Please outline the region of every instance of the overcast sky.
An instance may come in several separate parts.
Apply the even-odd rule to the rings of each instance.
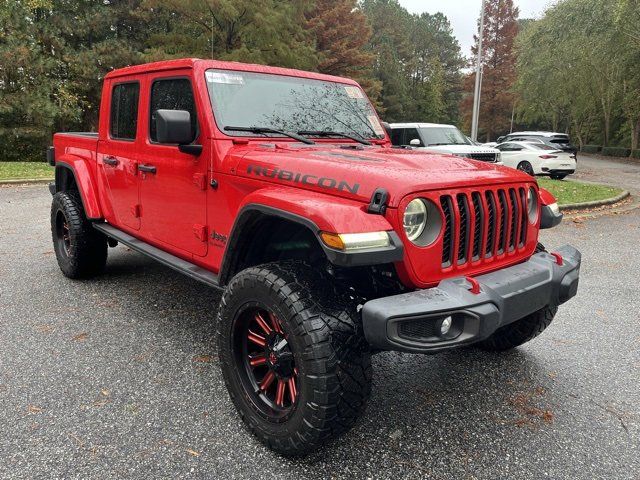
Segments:
[[[471,55],[470,49],[473,43],[473,36],[476,32],[477,27],[477,23],[481,8],[482,0],[399,0],[399,3],[412,13],[420,13],[424,12],[435,13],[439,11],[445,14],[449,19],[451,23],[455,34],[461,46],[463,55],[467,56]],[[520,18],[535,18],[540,16],[545,9],[545,6],[551,3],[551,0],[514,0],[520,11]]]

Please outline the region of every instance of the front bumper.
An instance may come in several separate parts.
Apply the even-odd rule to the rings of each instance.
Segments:
[[[464,277],[444,280],[437,287],[373,300],[365,303],[361,312],[365,337],[373,349],[401,351],[415,353],[433,353],[455,347],[470,344],[485,339],[499,328],[522,318],[549,305],[558,306],[577,294],[581,257],[580,252],[571,246],[565,246],[556,251],[559,256],[544,252],[533,255],[527,262],[470,279]],[[440,332],[440,325],[446,317],[451,317],[452,325],[448,333],[443,336]],[[479,292],[474,293],[474,283]]]

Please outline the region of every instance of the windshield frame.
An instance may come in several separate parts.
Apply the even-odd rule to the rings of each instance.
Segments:
[[[248,70],[239,70],[217,67],[208,67],[202,72],[204,83],[208,97],[208,104],[216,129],[221,135],[232,139],[253,140],[260,140],[271,139],[293,142],[297,140],[276,133],[262,134],[250,133],[244,134],[225,129],[228,125],[223,124],[220,118],[219,106],[215,105],[210,86],[211,84],[207,76],[207,72],[216,72],[224,74],[251,75],[277,77],[292,79],[298,79],[304,82],[314,82],[339,85],[346,87],[352,87],[358,90],[369,109],[371,113],[376,119],[380,128],[380,134],[376,133],[375,126],[368,123],[366,125],[370,132],[362,138],[373,143],[380,143],[388,141],[388,134],[373,104],[362,87],[354,81],[337,77],[329,79],[308,77],[303,75],[297,75]],[[323,139],[327,143],[358,143],[356,141],[340,135],[316,137],[321,143]],[[343,133],[360,136],[358,131],[345,128]],[[276,128],[269,125],[255,125],[255,127]],[[254,127],[254,125],[246,125],[246,127]],[[298,128],[297,131],[305,128]]]

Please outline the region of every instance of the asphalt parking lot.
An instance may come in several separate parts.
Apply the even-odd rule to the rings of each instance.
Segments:
[[[530,343],[507,354],[491,354],[469,349],[430,357],[386,353],[375,356],[373,393],[367,412],[353,431],[306,459],[288,460],[268,451],[244,429],[229,400],[218,367],[213,324],[219,295],[214,291],[122,247],[110,250],[107,274],[92,281],[77,282],[66,279],[58,270],[50,239],[48,213],[51,198],[45,186],[0,187],[0,478],[467,478],[640,479],[640,208],[623,214],[567,221],[541,237],[549,248],[570,242],[584,253],[579,295],[562,308],[547,332]],[[586,160],[581,176],[590,180],[612,179],[636,192],[640,191],[640,166]]]

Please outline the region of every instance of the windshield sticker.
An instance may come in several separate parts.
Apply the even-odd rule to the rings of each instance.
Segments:
[[[386,133],[385,132],[376,115],[368,115],[367,118],[375,133],[375,134],[379,135],[383,135]]]
[[[344,86],[345,90],[347,94],[350,98],[358,99],[362,99],[363,98],[363,94],[361,90],[357,87],[353,86]]]
[[[213,83],[225,84],[244,85],[244,78],[240,75],[228,73],[217,72],[211,71],[206,71],[206,77],[207,81]]]

